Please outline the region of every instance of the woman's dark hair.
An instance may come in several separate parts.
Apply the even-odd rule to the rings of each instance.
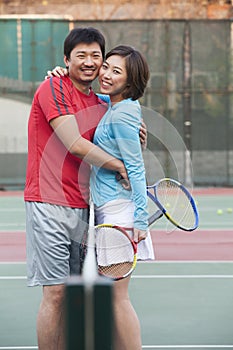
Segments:
[[[64,54],[68,60],[70,58],[70,54],[71,52],[78,44],[83,43],[90,44],[95,42],[99,44],[102,53],[103,59],[105,55],[105,39],[101,32],[98,30],[92,27],[88,27],[84,28],[80,27],[77,27],[70,31],[64,42]]]
[[[106,55],[106,59],[113,55],[118,55],[121,57],[125,57],[126,63],[127,81],[127,85],[125,91],[124,89],[123,98],[132,98],[133,101],[143,96],[147,83],[149,79],[149,68],[146,60],[144,56],[140,52],[136,50],[133,47],[122,45],[116,47],[109,51]]]

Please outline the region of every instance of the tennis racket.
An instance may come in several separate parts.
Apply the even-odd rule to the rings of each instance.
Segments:
[[[115,225],[107,224],[102,224],[95,227],[96,237],[96,256],[99,274],[112,279],[116,281],[128,277],[132,273],[136,266],[137,260],[137,244],[132,240],[131,235],[126,231],[132,231],[132,229],[124,228]]]
[[[186,231],[191,231],[195,230],[198,226],[199,222],[199,216],[197,208],[194,200],[192,196],[185,186],[184,186],[176,180],[168,178],[165,178],[160,180],[153,185],[147,186],[147,194],[150,199],[156,204],[159,209],[150,216],[148,220],[149,226],[159,219],[164,216],[174,225],[179,228]],[[116,177],[117,181],[120,181],[122,185],[125,189],[130,190],[130,186],[127,181],[122,178],[120,174],[117,174]]]
[[[199,222],[199,217],[197,208],[194,200],[192,196],[188,190],[182,184],[177,181],[169,178],[165,178],[160,180],[153,185],[147,186],[147,194],[150,199],[156,204],[159,209],[149,218],[149,223],[150,225],[158,219],[164,215],[172,224],[181,229],[187,231],[191,231],[195,230],[198,226]]]
[[[102,224],[95,227],[95,237],[96,256],[99,274],[117,281],[127,277],[134,271],[137,263],[137,245],[132,239],[129,233],[133,229],[123,228],[115,225],[107,224]],[[153,185],[147,187],[147,196],[156,204],[159,209],[149,218],[149,226],[164,215],[174,226],[186,231],[194,231],[198,226],[199,218],[197,209],[194,200],[188,190],[181,184],[177,181],[169,178],[163,178]]]

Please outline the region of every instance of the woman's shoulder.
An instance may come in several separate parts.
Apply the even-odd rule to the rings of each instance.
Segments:
[[[137,110],[137,112],[141,112],[141,108],[140,104],[138,100],[133,100],[129,98],[130,99],[125,99],[117,103],[113,106],[113,109],[124,111],[127,113],[131,111],[135,113]]]
[[[139,100],[134,101],[131,99],[126,99],[116,104],[112,107],[113,113],[115,116],[115,118],[126,118],[126,116],[130,119],[141,119],[141,107],[139,102],[137,101]]]

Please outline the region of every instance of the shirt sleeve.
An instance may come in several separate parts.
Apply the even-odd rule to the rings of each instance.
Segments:
[[[127,170],[132,190],[132,197],[135,205],[134,220],[134,227],[142,230],[146,230],[148,226],[147,197],[146,186],[145,171],[139,135],[139,130],[141,122],[141,118],[140,107],[134,108],[135,107],[126,108],[126,104],[122,106],[121,111],[117,110],[112,115],[111,124],[113,135],[117,142],[121,156]]]
[[[70,87],[65,82],[62,78],[52,77],[52,78],[45,80],[42,84],[41,88],[38,93],[38,100],[41,108],[48,121],[50,121],[58,116],[75,114],[72,105],[72,101]]]
[[[109,104],[110,103],[110,99],[109,95],[108,95],[97,93],[97,96],[103,101]]]

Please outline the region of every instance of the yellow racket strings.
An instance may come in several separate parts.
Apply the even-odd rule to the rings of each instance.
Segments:
[[[178,226],[181,226],[187,228],[191,228],[195,226],[196,219],[194,211],[191,202],[189,198],[178,184],[168,180],[167,180],[160,183],[157,188],[156,194],[157,198],[162,205],[166,211],[166,215],[170,218],[170,220]]]

